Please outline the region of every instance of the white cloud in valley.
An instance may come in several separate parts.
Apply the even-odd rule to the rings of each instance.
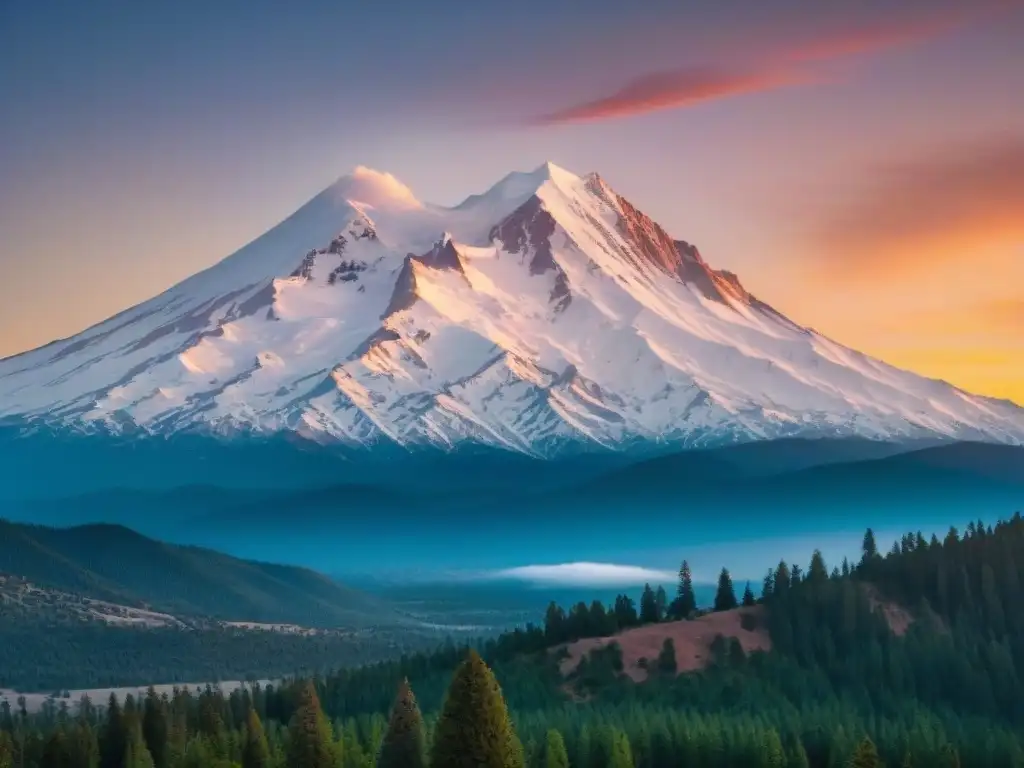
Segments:
[[[677,575],[673,572],[621,564],[585,562],[573,562],[560,564],[542,565],[527,565],[494,572],[492,576],[497,578],[512,579],[539,584],[569,585],[578,586],[620,586],[641,584],[645,582],[656,583],[673,582]]]

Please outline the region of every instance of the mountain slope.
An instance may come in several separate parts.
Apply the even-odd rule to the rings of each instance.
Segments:
[[[654,566],[681,542],[695,549],[720,546],[728,540],[798,539],[812,534],[840,539],[853,516],[883,532],[900,523],[942,533],[952,520],[971,519],[983,508],[1005,516],[1024,508],[1024,447],[963,442],[892,455],[843,456],[847,441],[810,441],[805,445],[772,442],[705,450],[689,450],[629,464],[620,463],[596,474],[574,470],[571,461],[513,463],[504,484],[458,486],[454,475],[448,485],[420,485],[410,464],[388,481],[340,481],[334,486],[300,489],[188,487],[155,491],[112,491],[9,504],[10,514],[22,519],[64,525],[89,521],[121,521],[148,535],[209,546],[240,557],[272,559],[287,550],[291,560],[331,573],[388,575],[417,573],[424,578],[458,572],[573,562],[615,562],[617,557],[635,557],[637,564]],[[789,454],[773,465],[751,447],[779,445]],[[557,467],[565,477],[556,484],[544,470]],[[473,463],[461,464],[465,474],[476,474]],[[651,532],[664,529],[672,532],[661,539]],[[856,535],[841,546],[856,546]],[[817,452],[819,464],[808,463]]]
[[[320,442],[360,446],[379,444],[454,446],[472,442],[541,456],[580,446],[615,448],[660,441],[687,448],[783,437],[862,437],[900,441],[935,437],[1017,443],[1024,441],[1024,409],[893,368],[798,326],[746,291],[734,274],[709,268],[695,247],[672,237],[594,174],[581,178],[548,163],[530,174],[512,173],[487,192],[448,209],[421,203],[393,177],[364,169],[340,180],[277,227],[217,265],[157,297],[70,339],[0,362],[0,417],[17,425],[65,425],[76,429],[163,434],[192,430],[220,433],[289,431]]]
[[[0,519],[0,573],[12,574],[45,587],[96,599],[138,606],[143,605],[158,611],[236,621],[291,623],[323,627],[356,627],[399,623],[399,616],[383,603],[370,596],[345,587],[323,575],[304,568],[241,560],[211,550],[165,544],[116,525],[91,525],[62,529],[16,524]]]

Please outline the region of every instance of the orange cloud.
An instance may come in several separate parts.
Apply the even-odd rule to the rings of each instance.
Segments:
[[[873,25],[844,30],[797,46],[781,54],[782,58],[796,62],[806,62],[828,60],[874,52],[900,47],[941,37],[978,18],[983,11],[978,10],[975,15],[960,13],[915,20]]]
[[[979,250],[1006,250],[1024,245],[1024,138],[1001,137],[970,145],[958,147],[883,169],[869,184],[854,192],[852,197],[824,212],[824,220],[812,236],[826,267],[873,276],[881,272],[890,275],[960,258],[970,265]]]
[[[920,19],[843,29],[778,52],[747,71],[727,71],[720,68],[708,67],[652,73],[633,80],[609,95],[553,112],[533,121],[545,125],[604,120],[668,109],[689,107],[709,101],[789,86],[821,82],[822,77],[806,69],[807,65],[870,53],[932,39],[988,16],[994,12],[1020,6],[1020,0],[998,0],[988,4],[979,2],[968,10]]]
[[[808,76],[793,72],[765,72],[731,73],[706,69],[698,69],[650,74],[632,81],[611,95],[549,114],[539,119],[541,124],[557,124],[600,120],[672,108],[691,106],[703,102],[810,81]]]

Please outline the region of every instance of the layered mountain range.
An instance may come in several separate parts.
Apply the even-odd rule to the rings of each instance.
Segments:
[[[450,448],[470,443],[544,457],[572,448],[615,448],[642,443],[691,448],[786,437],[856,437],[890,441],[948,439],[1020,444],[1024,439],[1024,410],[1011,403],[970,394],[948,384],[892,367],[800,326],[746,291],[735,274],[710,268],[694,245],[674,238],[595,174],[580,177],[549,163],[530,173],[513,173],[452,209],[423,203],[392,176],[362,168],[340,179],[279,225],[226,259],[149,300],[70,338],[0,361],[0,421],[22,430],[42,427],[139,436],[200,432],[225,436],[288,433],[321,443],[360,447],[385,444]]]

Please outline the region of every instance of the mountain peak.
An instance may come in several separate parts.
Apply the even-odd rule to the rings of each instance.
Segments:
[[[452,447],[484,444],[535,455],[584,446],[616,449],[654,443],[695,447],[781,437],[856,436],[878,439],[949,438],[1019,442],[1024,440],[1024,411],[886,365],[801,328],[746,291],[734,273],[713,270],[693,245],[669,232],[592,173],[580,177],[549,161],[529,172],[511,172],[485,192],[451,208],[423,203],[394,175],[359,166],[265,234],[218,264],[144,303],[75,336],[0,363],[0,420],[147,435],[202,430],[222,435],[278,432],[369,449],[382,443]]]
[[[537,177],[555,180],[568,178],[571,179],[579,179],[577,175],[558,165],[551,161],[546,161],[532,172]]]
[[[396,210],[413,210],[422,208],[423,204],[418,200],[412,190],[392,174],[360,165],[353,169],[351,173],[340,177],[328,190],[335,199],[368,206],[375,209]]]

